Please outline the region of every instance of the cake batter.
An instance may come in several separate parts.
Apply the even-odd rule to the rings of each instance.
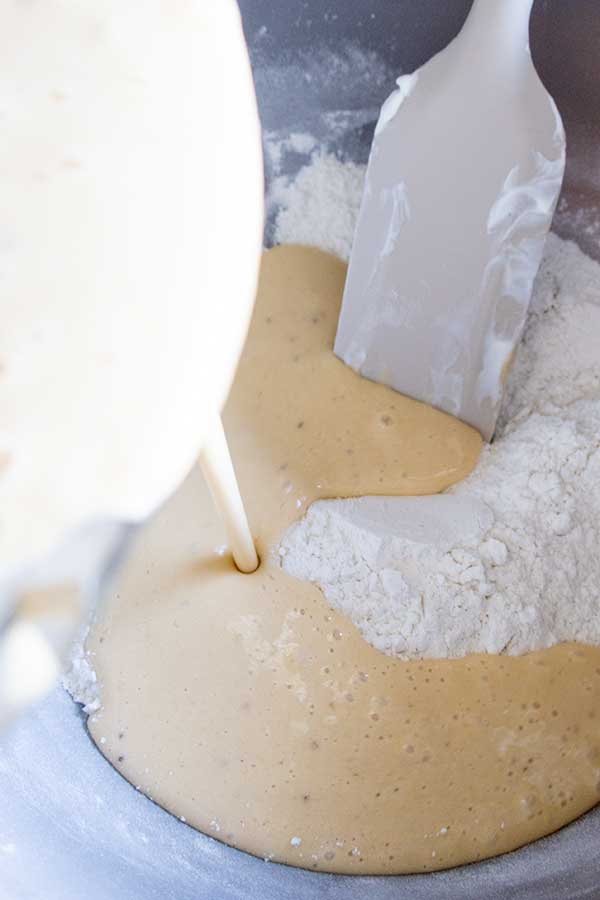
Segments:
[[[262,565],[252,576],[237,572],[223,544],[223,531],[199,470],[145,529],[88,643],[102,689],[102,709],[90,719],[91,734],[104,755],[137,787],[190,824],[229,843],[269,859],[333,872],[388,873],[427,871],[465,863],[510,850],[558,828],[596,803],[600,796],[600,650],[570,644],[518,658],[475,656],[462,660],[402,663],[371,648],[345,618],[332,611],[317,588],[286,576],[272,550],[285,528],[317,497],[437,493],[466,476],[475,466],[482,442],[476,432],[448,416],[356,376],[331,353],[345,273],[344,264],[318,250],[282,246],[265,254],[255,317],[224,420]]]

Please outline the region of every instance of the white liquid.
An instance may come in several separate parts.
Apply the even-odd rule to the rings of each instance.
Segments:
[[[2,62],[0,172],[2,199],[0,211],[2,306],[0,357],[2,368],[0,471],[0,564],[3,574],[46,555],[82,523],[103,520],[142,521],[161,505],[194,465],[212,419],[225,400],[250,320],[262,240],[262,165],[256,104],[238,7],[236,2],[150,2],[47,0],[43,3],[3,3],[0,51]]]
[[[215,417],[208,433],[208,437],[200,455],[200,464],[214,502],[225,525],[232,554],[236,566],[242,573],[253,573],[258,567],[259,561],[250,530],[222,423],[220,417]]]

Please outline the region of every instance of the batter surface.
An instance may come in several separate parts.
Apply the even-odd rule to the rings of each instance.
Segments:
[[[266,252],[254,320],[224,420],[262,564],[252,576],[238,573],[223,550],[224,534],[198,471],[144,530],[87,643],[102,687],[103,708],[88,723],[99,749],[134,785],[190,824],[244,850],[287,863],[334,872],[393,873],[439,869],[505,852],[554,830],[596,804],[600,792],[600,650],[568,644],[522,657],[472,657],[462,660],[404,663],[373,650],[346,619],[332,611],[317,588],[286,576],[271,550],[286,527],[317,497],[435,493],[466,476],[474,467],[481,447],[478,434],[460,422],[353,374],[331,352],[345,272],[344,264],[316,249],[284,247]]]

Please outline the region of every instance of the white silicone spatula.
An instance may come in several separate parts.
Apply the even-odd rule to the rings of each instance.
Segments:
[[[522,331],[533,284],[562,182],[565,159],[565,136],[558,111],[535,71],[529,51],[528,32],[532,0],[476,0],[460,36],[418,71],[398,79],[398,87],[382,108],[373,143],[335,344],[335,353],[363,375],[451,413],[476,427],[487,440],[493,435],[505,376]]]

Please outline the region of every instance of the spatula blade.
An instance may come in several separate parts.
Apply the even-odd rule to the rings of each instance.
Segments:
[[[528,304],[562,182],[565,160],[565,136],[558,110],[538,78],[525,45],[511,55],[501,48],[474,71],[459,37],[415,74],[398,79],[398,90],[384,103],[372,147],[335,344],[335,353],[359,373],[452,414],[477,428],[487,440],[492,437],[501,401],[502,386],[524,326]]]

